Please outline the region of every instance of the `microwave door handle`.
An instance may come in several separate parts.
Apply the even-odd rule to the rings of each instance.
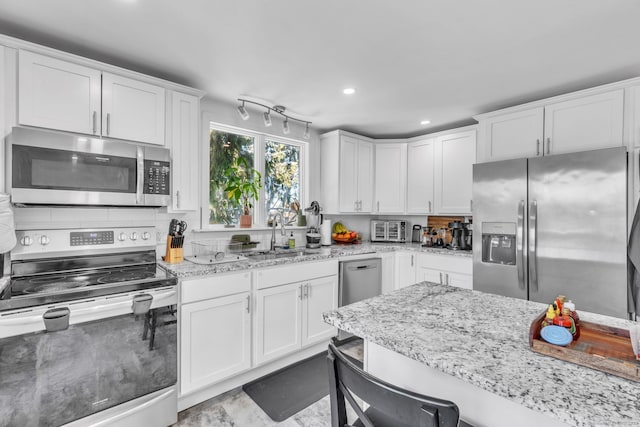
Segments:
[[[137,176],[136,199],[136,204],[143,204],[144,200],[144,193],[143,195],[144,187],[144,153],[142,147],[137,147]]]

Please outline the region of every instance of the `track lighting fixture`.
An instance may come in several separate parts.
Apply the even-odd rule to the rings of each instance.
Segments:
[[[245,101],[242,101],[242,105],[238,106],[237,108],[240,115],[243,120],[248,120],[250,116],[245,107]]]
[[[295,118],[285,113],[286,108],[281,105],[276,105],[270,106],[262,104],[258,102],[240,98],[237,100],[242,103],[237,108],[242,119],[246,120],[250,117],[245,107],[245,102],[263,107],[267,109],[267,111],[263,113],[263,118],[265,126],[268,127],[272,125],[271,111],[272,111],[278,114],[284,118],[283,127],[283,134],[289,134],[291,130],[289,124],[289,120],[296,121],[304,124],[305,126],[303,137],[305,139],[310,139],[310,125],[312,122]]]
[[[270,127],[272,124],[272,122],[270,114],[270,109],[268,109],[263,115],[264,123],[266,127]]]

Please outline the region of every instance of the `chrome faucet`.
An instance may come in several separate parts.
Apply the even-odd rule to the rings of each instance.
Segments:
[[[280,217],[281,227],[281,235],[285,237],[285,228],[284,219],[282,213],[283,212],[278,211],[273,215],[272,222],[272,234],[270,247],[270,251],[275,251],[276,246],[275,233],[275,229],[277,226],[277,218]]]

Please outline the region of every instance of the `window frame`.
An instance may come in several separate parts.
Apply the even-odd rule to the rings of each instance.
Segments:
[[[213,128],[218,131],[233,133],[254,138],[254,165],[264,178],[265,166],[265,154],[266,140],[297,146],[300,150],[300,191],[301,197],[300,204],[301,208],[308,205],[310,167],[309,162],[309,143],[307,142],[229,125],[214,121],[212,116],[204,115],[203,140],[201,155],[202,163],[201,162],[202,171],[201,178],[205,184],[202,190],[200,208],[200,225],[202,230],[211,231],[235,230],[239,229],[237,224],[232,227],[227,227],[223,224],[209,224],[209,166],[209,148],[210,132]],[[266,216],[265,199],[265,189],[263,185],[259,193],[259,200],[254,202],[252,229],[268,228]]]

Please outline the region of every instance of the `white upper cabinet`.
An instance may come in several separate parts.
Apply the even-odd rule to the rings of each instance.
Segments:
[[[198,209],[199,180],[198,169],[199,162],[198,153],[199,118],[200,112],[200,99],[195,96],[172,91],[169,95],[170,115],[170,120],[167,120],[168,134],[167,145],[171,148],[172,166],[171,170],[172,178],[171,182],[172,188],[172,202],[169,211],[194,211]]]
[[[374,150],[372,143],[354,136],[345,134],[341,131],[334,131],[321,136],[321,189],[324,212],[329,214],[344,213],[371,213],[373,208]]]
[[[103,73],[102,88],[102,104],[103,108],[102,121],[102,131],[103,135],[114,138],[131,140],[161,145],[164,145],[165,117],[165,92],[164,88],[108,73]]]
[[[18,91],[19,124],[135,141],[161,145],[165,144],[165,92],[164,88],[124,77],[115,75],[96,69],[22,50],[19,52]]]
[[[486,138],[488,145],[489,155],[492,161],[538,156],[542,155],[544,113],[544,109],[541,107],[509,114],[500,115],[496,117],[487,119],[485,125]]]
[[[382,214],[403,214],[405,209],[405,200],[407,176],[407,144],[403,143],[376,143],[375,148],[375,199],[374,212]]]
[[[19,67],[18,90],[19,96],[18,107],[20,124],[95,135],[100,135],[101,111],[101,72],[97,70],[22,50],[19,53]]]
[[[476,117],[480,124],[480,139],[478,143],[478,162],[485,162],[556,154],[614,147],[624,145],[623,136],[624,124],[624,88],[606,92],[558,101],[538,102],[539,106],[513,112],[495,112]]]
[[[434,171],[435,139],[431,138],[420,141],[409,143],[407,147],[407,169],[406,214],[432,214],[434,206]]]
[[[619,90],[585,97],[549,105],[545,107],[545,123],[544,127],[545,143],[545,154],[556,154],[605,148],[623,145],[623,108],[624,90]]]
[[[476,131],[472,130],[438,136],[436,140],[435,153],[435,211],[439,214],[471,214],[472,208],[472,166],[475,162],[476,154]]]

